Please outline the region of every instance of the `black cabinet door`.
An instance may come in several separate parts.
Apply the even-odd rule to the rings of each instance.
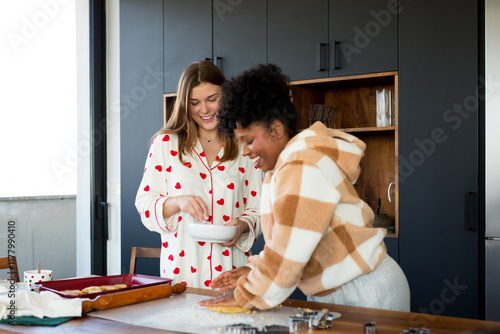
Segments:
[[[182,72],[187,66],[193,62],[212,58],[212,0],[164,0],[163,10],[164,12],[164,23],[163,27],[164,35],[164,66],[165,70],[164,87],[164,93],[169,93],[176,92],[179,78]]]
[[[258,64],[265,64],[267,60],[266,46],[266,0],[254,0],[250,1],[213,1],[213,55],[214,61],[228,78],[234,76],[251,67]]]
[[[478,71],[478,3],[474,0],[464,0],[459,2],[448,0],[438,1],[423,0],[403,3],[400,13],[399,26],[400,49],[399,68],[399,143],[400,263],[410,283],[412,303],[412,311],[429,314],[415,319],[414,325],[432,323],[432,315],[443,315],[474,318],[478,317],[478,233],[474,229],[477,221],[478,161],[478,102],[477,89],[479,80]]]
[[[163,121],[162,109],[163,105],[163,90],[162,81],[164,69],[163,64],[163,4],[162,0],[139,1],[135,0],[120,0],[120,143],[120,166],[121,202],[120,206],[121,228],[121,274],[128,273],[132,246],[140,246],[159,247],[161,243],[160,234],[148,231],[141,222],[141,218],[134,204],[137,191],[141,181],[148,152],[150,140],[154,133],[162,127]],[[148,263],[143,267],[144,261],[140,261],[138,273],[148,275],[159,276],[159,264]],[[108,128],[108,131],[117,131],[114,126]]]
[[[328,77],[328,50],[327,46],[328,38],[328,0],[320,0],[305,1],[300,0],[268,0],[268,62],[279,65],[292,80],[298,80]]]
[[[397,70],[397,37],[398,7],[396,1],[378,0],[349,1],[345,0],[329,0],[329,37],[330,63],[329,70],[330,76],[337,76],[380,72]]]

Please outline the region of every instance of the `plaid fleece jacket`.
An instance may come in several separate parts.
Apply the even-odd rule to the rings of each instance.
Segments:
[[[348,281],[374,270],[386,255],[386,248],[384,242],[385,231],[371,226],[374,214],[371,208],[359,198],[353,186],[360,173],[359,163],[364,153],[366,145],[356,137],[341,131],[326,128],[322,123],[318,122],[290,140],[281,153],[274,169],[266,174],[261,196],[261,224],[265,240],[264,250],[258,255],[250,257],[247,265],[252,269],[248,276],[239,278],[234,294],[239,305],[248,308],[268,309],[282,303],[298,287],[307,295],[326,295],[332,293]]]

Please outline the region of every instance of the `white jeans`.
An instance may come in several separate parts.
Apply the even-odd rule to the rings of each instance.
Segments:
[[[410,312],[410,292],[408,283],[405,275],[397,263],[388,255],[387,255],[376,270],[370,273],[360,276],[345,284],[338,290],[327,296],[307,296],[310,301],[343,305],[365,307]]]

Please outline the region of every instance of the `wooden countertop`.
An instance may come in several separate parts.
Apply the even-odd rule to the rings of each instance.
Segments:
[[[342,316],[335,320],[332,328],[323,330],[306,330],[295,332],[299,334],[334,333],[364,333],[363,324],[369,322],[376,321],[378,334],[399,334],[405,329],[411,327],[415,328],[424,327],[430,329],[431,333],[450,333],[479,334],[500,333],[500,322],[494,322],[432,315],[391,311],[320,303],[295,300],[286,300],[282,306],[309,308],[314,309],[321,309],[326,308],[332,311],[339,312]],[[0,325],[0,333],[78,333],[82,332],[89,333],[177,333],[157,329],[131,325],[89,316],[83,316],[54,327],[11,325]],[[202,289],[188,288],[185,293],[190,293],[211,296],[219,295],[221,292]]]

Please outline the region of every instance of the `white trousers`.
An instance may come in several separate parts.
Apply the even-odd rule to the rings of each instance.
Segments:
[[[360,276],[345,284],[338,290],[327,296],[307,296],[310,301],[343,305],[365,307],[410,312],[410,292],[408,283],[405,275],[397,263],[388,255],[387,255],[376,270],[370,273]]]

